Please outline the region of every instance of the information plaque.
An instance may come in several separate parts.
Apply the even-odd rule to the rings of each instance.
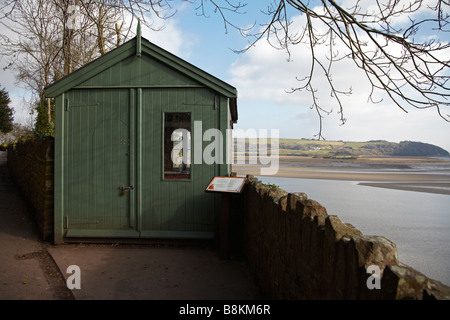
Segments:
[[[245,184],[246,178],[244,177],[233,177],[219,176],[215,176],[211,181],[207,187],[205,191],[214,192],[240,193],[241,193]]]

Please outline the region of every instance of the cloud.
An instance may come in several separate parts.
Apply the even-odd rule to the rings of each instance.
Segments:
[[[237,59],[230,68],[231,82],[239,88],[239,95],[240,99],[251,101],[257,99],[269,99],[277,104],[297,104],[308,106],[312,106],[312,95],[305,89],[291,93],[292,89],[301,87],[306,84],[305,78],[310,75],[312,64],[311,52],[306,45],[300,45],[292,46],[290,59],[285,51],[275,49],[265,41],[261,40],[245,54]],[[367,88],[368,82],[361,70],[356,67],[352,60],[346,59],[333,64],[331,71],[332,83],[335,89],[344,92],[353,91],[352,101],[356,100],[366,102],[370,92]],[[319,104],[327,109],[337,109],[336,101],[331,95],[331,88],[324,74],[324,70],[316,63],[314,67],[313,78],[311,82],[313,89],[318,90],[316,97]],[[324,46],[316,47],[316,55],[327,69],[327,61],[328,49]]]
[[[286,53],[273,48],[265,41],[261,41],[240,57],[230,67],[231,81],[239,90],[239,121],[236,127],[245,128],[267,126],[267,128],[280,128],[280,137],[311,137],[318,132],[318,115],[310,108],[312,104],[311,94],[305,90],[289,94],[285,92],[301,84],[297,79],[309,75],[311,64],[311,58],[308,46],[300,45],[291,47],[292,61],[288,62]],[[368,98],[371,93],[371,87],[363,71],[358,68],[351,59],[345,59],[334,64],[331,70],[334,85],[337,89],[345,91],[352,87],[352,94],[348,96],[340,96],[344,107],[344,115],[347,119],[347,124],[341,125],[338,112],[339,106],[330,94],[330,88],[321,70],[316,66],[313,82],[313,86],[317,90],[318,103],[326,109],[333,109],[333,114],[324,118],[324,136],[330,140],[363,140],[382,139],[394,141],[410,140],[434,143],[450,151],[450,142],[445,138],[448,134],[449,124],[439,117],[435,109],[420,110],[407,107],[408,114],[396,106],[382,90],[373,93],[373,100],[381,102],[376,104],[368,102]],[[322,58],[328,54],[326,46],[316,48],[316,54]],[[292,18],[301,24],[302,16]]]
[[[168,15],[170,18],[165,19],[157,16],[154,12],[148,12],[145,16],[148,26],[141,22],[141,28],[142,36],[151,42],[172,53],[187,60],[194,52],[197,41],[197,37],[193,34],[189,33],[184,30],[178,17],[182,13],[189,9],[189,5],[183,2],[183,3],[175,5],[173,8],[166,12],[161,13]],[[132,20],[131,15],[127,12],[125,19],[127,25],[130,25]],[[137,20],[135,19],[131,26],[131,30],[134,32],[137,26]],[[175,15],[170,16],[175,13]]]
[[[193,53],[193,49],[195,48],[196,38],[193,34],[188,34],[182,29],[178,20],[174,16],[173,18],[162,21],[155,25],[155,30],[145,27],[142,30],[142,36],[151,42],[172,53],[187,60]]]
[[[13,73],[9,70],[5,70],[1,69],[0,72],[0,85],[1,87],[5,87],[9,90],[15,87],[16,85],[15,83],[16,81],[14,73]],[[2,68],[5,66],[4,65],[1,60],[0,63],[0,67]]]

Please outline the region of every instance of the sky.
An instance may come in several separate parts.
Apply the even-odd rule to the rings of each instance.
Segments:
[[[292,93],[286,93],[299,84],[296,77],[301,78],[308,74],[310,61],[307,47],[294,48],[290,62],[286,53],[271,47],[266,41],[262,40],[244,53],[237,53],[233,50],[242,50],[249,42],[238,31],[229,27],[226,33],[222,18],[209,7],[208,17],[199,16],[192,5],[175,1],[176,15],[164,21],[155,21],[155,25],[165,25],[162,31],[155,31],[143,26],[141,35],[148,40],[235,87],[238,91],[238,120],[235,129],[267,129],[277,129],[281,138],[314,139],[319,130],[319,122],[316,111],[311,108],[312,103],[310,93],[303,91]],[[367,102],[370,91],[367,78],[348,60],[333,66],[333,84],[344,90],[352,88],[352,95],[342,98],[346,123],[341,125],[338,109],[330,95],[330,91],[323,79],[317,78],[315,84],[320,89],[318,93],[319,103],[333,109],[332,113],[324,118],[322,135],[327,140],[361,141],[376,140],[386,140],[396,142],[407,140],[435,144],[450,152],[450,124],[439,117],[434,109],[419,110],[414,108],[407,108],[407,114],[387,99],[375,104]],[[29,116],[20,101],[27,92],[17,89],[13,74],[0,70],[0,85],[9,91],[16,111],[16,121],[20,122],[29,121]],[[259,24],[265,16],[260,13],[270,1],[247,1],[251,3],[243,10],[245,14],[230,14],[231,20],[240,26],[251,26],[256,20]],[[303,17],[293,17],[295,27]],[[440,38],[445,41],[450,40],[450,34],[446,39]],[[377,97],[384,98],[380,92]]]

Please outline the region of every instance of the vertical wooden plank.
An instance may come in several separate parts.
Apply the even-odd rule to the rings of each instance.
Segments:
[[[166,181],[164,184],[168,191],[168,196],[166,201],[167,205],[166,217],[167,225],[166,230],[177,230],[177,213],[178,205],[177,182],[171,181]],[[176,111],[176,90],[170,89],[166,90],[167,99],[167,103],[165,107],[164,111],[169,112]],[[163,146],[164,144],[164,137],[163,139]]]
[[[217,95],[219,110],[216,110],[217,114],[216,121],[217,121],[217,125],[221,132],[223,137],[223,143],[221,153],[221,159],[222,163],[216,165],[216,175],[225,176],[230,176],[228,158],[228,153],[227,151],[229,142],[229,138],[227,134],[227,130],[229,126],[229,114],[228,99],[221,95]],[[213,210],[217,215],[220,211],[220,209],[223,205],[224,198],[217,195],[215,195],[214,199]]]
[[[83,197],[81,193],[82,192],[81,188],[82,182],[82,163],[83,155],[81,151],[81,125],[80,108],[75,106],[80,103],[79,94],[78,90],[73,90],[74,97],[72,105],[70,109],[71,117],[73,121],[72,125],[74,132],[72,139],[72,143],[74,147],[74,152],[72,155],[73,188],[73,216],[69,218],[74,224],[78,224],[82,221],[85,221],[85,214],[87,213],[82,211],[82,201]]]
[[[81,169],[82,173],[82,183],[80,186],[81,196],[82,210],[86,215],[86,220],[90,222],[88,226],[91,228],[96,226],[92,224],[94,219],[92,216],[92,208],[90,208],[91,192],[92,188],[92,184],[90,182],[90,176],[91,158],[90,160],[91,153],[91,149],[89,146],[90,139],[89,138],[89,117],[90,91],[82,90],[77,90],[80,94],[80,101],[83,102],[79,108],[80,110],[80,120],[81,118],[80,127],[81,130],[80,135],[80,147],[83,155],[81,161],[82,165]]]
[[[186,200],[187,200],[185,191],[187,182],[175,182],[174,184],[176,188],[177,200],[177,206],[175,210],[176,215],[175,220],[176,218],[176,230],[181,231],[186,231]],[[185,89],[178,88],[173,91],[176,91],[176,99],[175,103],[174,108],[180,110],[180,112],[187,112],[185,104],[184,106],[185,98]]]
[[[171,213],[171,196],[170,183],[164,181],[160,182],[161,186],[161,192],[160,196],[161,202],[159,210],[160,210],[160,220],[161,218],[160,230],[170,230],[170,227],[168,215]],[[170,94],[168,89],[162,89],[161,92],[161,125],[161,130],[158,135],[159,137],[159,141],[158,145],[160,146],[161,154],[160,156],[161,160],[161,180],[163,180],[163,174],[164,170],[163,163],[164,152],[163,148],[164,144],[164,112],[168,110],[169,104],[169,96]],[[164,216],[164,210],[166,214]]]
[[[116,106],[116,101],[120,100],[120,92],[115,90],[111,91],[107,90],[105,94],[108,98],[108,103],[110,111],[110,117],[108,123],[110,136],[108,146],[110,150],[110,157],[108,158],[108,162],[110,170],[107,173],[110,180],[110,184],[107,190],[111,205],[111,210],[110,229],[117,229],[116,221],[117,221],[116,217],[119,215],[120,207],[118,209],[118,203],[117,199],[119,192],[118,188],[120,185],[120,168],[115,160],[118,155],[117,151],[120,150],[120,141],[118,121],[119,113]]]
[[[133,191],[127,190],[125,196],[121,196],[119,189],[120,186],[130,186],[129,179],[129,171],[128,160],[125,154],[128,152],[129,129],[128,112],[128,98],[127,91],[121,90],[116,91],[117,98],[114,103],[115,117],[111,125],[115,127],[115,143],[116,147],[113,149],[115,155],[112,160],[115,168],[113,172],[117,172],[114,186],[112,190],[116,204],[116,213],[114,219],[114,229],[118,230],[128,226],[128,222],[129,204],[128,199]]]
[[[141,200],[137,202],[142,209],[140,216],[140,231],[145,230],[148,224],[148,210],[143,211],[143,208],[148,208],[149,206],[151,194],[148,193],[149,186],[152,182],[148,180],[149,175],[148,170],[151,168],[148,164],[148,158],[149,152],[148,147],[149,143],[147,139],[151,139],[148,132],[148,128],[152,126],[148,122],[153,120],[149,114],[149,92],[145,89],[137,89],[140,93],[140,97],[137,104],[137,123],[136,127],[138,132],[137,137],[139,143],[136,144],[136,152],[139,157],[139,163],[137,166],[137,174],[140,180],[137,182],[139,186],[139,192],[142,196]]]
[[[132,191],[128,190],[126,191],[124,196],[122,196],[118,188],[121,186],[130,186],[128,176],[129,170],[128,166],[124,163],[128,141],[127,141],[129,129],[128,127],[128,123],[123,123],[126,121],[126,117],[124,113],[126,110],[128,105],[128,101],[124,101],[124,95],[121,90],[116,91],[117,97],[113,106],[116,114],[111,126],[116,126],[114,131],[116,138],[115,147],[113,150],[115,155],[113,161],[115,167],[114,172],[118,172],[115,175],[116,179],[112,190],[113,194],[116,193],[114,197],[116,205],[115,204],[116,211],[114,219],[114,230],[123,229],[123,216],[124,212],[128,213],[128,201],[129,196]]]
[[[148,171],[153,169],[149,162],[149,157],[152,153],[150,149],[149,149],[152,144],[152,137],[149,130],[152,126],[153,119],[151,113],[151,92],[147,89],[143,89],[141,92],[141,113],[138,121],[140,125],[140,138],[141,144],[137,148],[137,152],[141,154],[141,166],[138,166],[138,170],[141,177],[140,192],[142,192],[142,207],[147,209],[142,211],[141,222],[141,231],[148,229],[151,222],[152,215],[149,208],[152,208],[151,201],[152,193],[148,193],[153,183],[151,179],[152,173]]]
[[[68,126],[67,127],[68,130],[67,135],[67,144],[68,152],[66,165],[67,169],[67,180],[65,181],[65,185],[67,192],[67,208],[66,215],[69,216],[73,215],[73,190],[74,186],[73,175],[73,165],[74,143],[73,144],[74,133],[73,112],[69,109],[66,114]],[[73,92],[68,92],[68,99],[70,105],[74,100]]]
[[[80,109],[78,108],[72,107],[71,110],[73,114],[75,134],[73,142],[75,149],[73,165],[73,170],[75,182],[74,187],[74,212],[77,221],[84,220],[84,215],[85,213],[81,211],[81,197],[80,193],[81,177],[81,158],[82,156],[80,148],[80,129],[81,131],[80,124],[81,120],[80,115]],[[73,100],[79,102],[79,94],[75,89],[74,93],[75,99]]]
[[[194,159],[193,160],[194,149],[193,145],[194,141],[194,134],[193,134],[195,114],[195,107],[193,107],[194,100],[195,98],[194,93],[195,91],[191,89],[186,89],[185,94],[184,102],[186,102],[185,111],[191,113],[191,131],[190,129],[191,137],[191,173],[191,180],[185,184],[185,211],[186,231],[191,231],[194,225],[193,223],[194,221],[194,210],[193,206],[194,204],[193,199],[194,195],[193,188],[193,181],[195,181]]]
[[[103,165],[100,165],[101,160],[98,150],[99,145],[98,138],[98,134],[96,130],[99,120],[99,109],[102,106],[96,106],[98,95],[98,90],[87,90],[84,92],[88,92],[89,98],[87,102],[90,106],[85,110],[90,113],[90,124],[89,128],[88,139],[90,142],[89,149],[90,155],[89,160],[92,174],[89,176],[91,188],[90,192],[92,201],[89,202],[89,210],[91,211],[90,218],[92,222],[101,220],[102,203],[98,200],[102,198],[101,188],[98,186],[102,183],[99,180],[99,171],[103,169]],[[91,227],[97,229],[101,228],[101,223],[95,223],[91,225]]]
[[[82,211],[81,204],[81,188],[82,180],[81,169],[82,165],[81,140],[81,121],[80,108],[71,107],[71,109],[73,116],[75,133],[73,141],[75,152],[73,155],[74,160],[73,163],[73,171],[75,183],[74,184],[74,214],[77,221],[85,221],[85,212]],[[75,90],[74,93],[75,99],[73,100],[78,102],[79,104],[79,91]]]
[[[201,164],[198,164],[197,172],[196,177],[196,186],[195,195],[198,200],[197,207],[195,211],[195,216],[196,226],[195,231],[202,231],[203,213],[205,209],[205,201],[208,200],[203,198],[199,191],[204,184],[205,177],[206,175],[205,171],[206,167],[204,161],[204,152],[207,142],[203,140],[204,132],[209,128],[208,113],[205,113],[204,98],[204,94],[201,88],[198,92],[197,101],[198,107],[196,107],[199,112],[197,115],[197,120],[201,121],[202,127],[201,125],[202,131],[198,135],[201,139],[201,145],[202,159]]]
[[[104,144],[105,134],[104,130],[106,128],[100,124],[105,120],[105,108],[104,103],[100,100],[103,98],[100,90],[96,90],[96,102],[98,102],[98,106],[96,108],[96,122],[95,127],[93,130],[93,143],[96,155],[95,160],[95,164],[96,192],[95,190],[96,198],[96,219],[100,222],[98,228],[102,229],[104,228],[105,214],[105,170],[104,172],[105,164],[105,148]]]
[[[149,110],[151,118],[147,123],[152,123],[152,127],[148,129],[151,134],[151,146],[148,146],[148,150],[152,150],[153,156],[149,157],[149,164],[151,167],[151,184],[153,187],[148,190],[151,200],[150,205],[152,209],[150,210],[149,229],[147,230],[162,230],[163,218],[163,208],[162,197],[163,191],[161,187],[163,171],[162,154],[163,153],[161,144],[162,140],[163,125],[162,121],[163,117],[162,112],[162,97],[163,93],[161,89],[157,89],[149,91],[149,105],[146,106]]]
[[[144,205],[146,209],[142,217],[142,230],[146,230],[151,229],[154,207],[152,204],[154,193],[158,188],[153,181],[153,173],[154,167],[151,162],[153,142],[155,138],[152,134],[151,129],[153,126],[153,102],[152,91],[148,89],[142,90],[142,106],[143,110],[142,115],[142,132],[143,136],[142,147],[142,157],[143,161],[141,171],[142,169],[142,178],[143,184],[142,189],[145,196]]]
[[[140,85],[139,81],[140,81],[142,69],[142,59],[136,58],[135,58],[132,65],[131,66],[131,71],[132,71],[130,84],[135,86]]]
[[[63,195],[62,204],[63,210],[62,215],[63,222],[63,226],[65,217],[69,214],[69,190],[67,182],[69,178],[69,166],[68,162],[70,158],[69,150],[70,143],[69,143],[70,123],[69,121],[70,111],[65,111],[65,107],[63,112],[63,109],[61,109],[63,124],[63,128],[61,128],[62,136],[62,158],[61,163],[63,166],[62,170],[63,177],[61,182],[63,186],[62,197]],[[62,100],[63,103],[67,103],[68,106],[70,106],[70,93],[64,93]]]
[[[131,183],[131,173],[129,160],[131,139],[130,132],[130,102],[129,100],[130,96],[128,90],[122,90],[121,105],[121,118],[120,122],[122,123],[121,130],[121,139],[124,139],[125,143],[120,155],[121,157],[121,167],[124,174],[124,178],[126,185],[135,187]],[[131,197],[135,194],[134,190],[130,189],[127,193],[127,195],[122,203],[124,209],[121,215],[121,229],[129,228],[130,224],[130,203]]]
[[[112,160],[114,169],[113,174],[115,178],[114,184],[112,190],[114,199],[116,204],[115,207],[116,208],[113,227],[115,231],[122,228],[122,215],[124,210],[126,210],[126,203],[131,191],[127,190],[126,195],[122,196],[118,188],[121,186],[130,186],[125,171],[129,169],[123,163],[124,156],[123,156],[126,143],[126,137],[129,135],[124,136],[122,131],[129,131],[124,129],[123,118],[123,113],[124,107],[126,108],[128,101],[123,106],[123,97],[122,90],[117,90],[116,93],[117,96],[114,103],[113,108],[115,112],[115,117],[111,125],[115,127],[114,132],[113,146],[115,146],[113,149],[114,157]]]
[[[97,90],[89,90],[89,98],[88,103],[93,106],[88,108],[89,115],[89,121],[88,136],[87,140],[89,141],[90,158],[89,160],[91,164],[89,176],[91,180],[90,187],[90,199],[89,203],[90,207],[92,219],[95,221],[99,221],[99,216],[98,212],[99,208],[98,200],[98,185],[97,174],[98,166],[97,164],[99,160],[98,155],[95,148],[95,130],[98,119],[97,118],[98,106],[96,106],[97,100]],[[99,228],[101,224],[96,224],[94,228]]]
[[[110,107],[112,100],[106,92],[102,90],[101,99],[99,99],[103,102],[105,111],[104,126],[103,126],[105,131],[103,137],[102,143],[105,149],[104,168],[105,186],[104,190],[105,210],[103,214],[105,218],[104,225],[105,229],[112,229],[112,215],[113,217],[112,195],[111,190],[113,186],[113,183],[111,175],[112,170],[111,166],[112,150],[112,126],[109,124],[113,116],[112,109]]]
[[[199,223],[199,214],[202,209],[202,198],[199,193],[199,191],[202,187],[203,182],[202,181],[203,174],[202,169],[202,164],[198,163],[193,165],[193,172],[194,176],[193,185],[193,210],[192,219],[193,223],[191,231],[200,231]],[[195,151],[199,143],[201,151],[202,153],[204,149],[204,144],[202,139],[203,133],[204,128],[202,107],[201,105],[203,101],[201,94],[201,89],[196,89],[198,90],[194,90],[194,98],[195,108],[193,116],[194,116],[194,121],[201,121],[201,128],[193,128],[199,130],[199,132],[193,130],[193,135],[196,139],[193,145]],[[202,159],[196,159],[203,162],[203,154],[201,153],[198,155]]]
[[[213,118],[214,128],[219,129],[221,134],[222,144],[218,144],[218,150],[216,150],[219,154],[220,163],[215,163],[210,172],[210,176],[222,175],[220,168],[224,160],[224,152],[223,148],[226,141],[225,132],[222,127],[220,123],[220,114],[221,110],[220,106],[220,97],[217,92],[213,92],[210,94],[214,95],[214,101],[215,105],[213,109]],[[219,216],[221,212],[221,207],[217,206],[218,201],[222,201],[223,197],[218,195],[219,194],[215,194],[210,203],[209,219],[212,221],[211,230],[216,232],[216,227],[219,223]]]
[[[215,150],[218,155],[219,163],[215,162],[213,166],[211,166],[210,171],[210,176],[222,175],[222,173],[219,169],[222,164],[224,156],[223,153],[223,143],[225,140],[223,128],[220,123],[220,111],[221,113],[220,96],[215,92],[209,92],[213,96],[214,106],[212,109],[211,119],[214,128],[220,130],[221,137],[218,139],[222,139],[222,144],[218,144],[216,150]],[[209,209],[208,215],[209,219],[212,223],[211,227],[210,227],[212,231],[216,231],[216,225],[218,225],[220,220],[218,219],[221,212],[221,207],[217,206],[218,201],[224,198],[217,194],[214,194],[209,203]]]
[[[135,216],[136,212],[135,208],[136,204],[136,197],[137,187],[135,179],[135,151],[136,153],[135,145],[136,141],[135,120],[135,110],[136,106],[135,93],[135,89],[129,89],[129,132],[130,144],[129,149],[130,185],[135,187],[134,191],[130,195],[129,222],[129,226],[133,228],[136,226],[136,218]]]
[[[222,164],[219,166],[220,170],[220,175],[225,176],[230,176],[229,167],[227,163],[227,158],[228,138],[226,132],[229,126],[229,114],[228,99],[220,95],[217,96],[217,97],[220,108],[220,111],[218,115],[218,124],[222,133],[223,137],[223,148],[221,156],[222,160]]]
[[[209,129],[215,128],[214,125],[214,97],[209,94],[208,90],[203,90],[203,98],[202,107],[204,123],[204,132]],[[211,203],[212,198],[209,196],[207,200],[205,196],[204,198],[201,214],[200,221],[202,221],[202,227],[201,231],[209,231],[209,226],[205,224],[212,222],[211,221]],[[202,168],[203,173],[202,180],[202,185],[206,187],[206,186],[213,177],[214,164],[208,165],[204,164]],[[203,150],[205,150],[206,146],[212,143],[214,141],[205,141]]]
[[[147,55],[145,55],[141,57],[142,69],[147,71],[148,72],[143,72],[141,75],[140,83],[151,84],[152,82],[152,77],[154,73],[154,68],[152,64],[151,65],[151,60],[149,56]]]
[[[130,164],[129,160],[131,139],[130,132],[130,97],[129,90],[121,90],[121,100],[120,104],[121,108],[121,134],[120,132],[121,139],[124,139],[124,144],[122,150],[120,154],[120,159],[122,171],[124,175],[124,181],[127,186],[135,186],[131,182],[131,175]],[[122,202],[123,210],[121,213],[121,229],[130,228],[130,205],[131,197],[135,194],[135,190],[130,189],[127,193],[127,195]]]
[[[136,191],[137,213],[137,229],[140,233],[142,231],[143,215],[143,191],[144,187],[143,182],[143,175],[144,173],[142,160],[143,158],[143,145],[142,136],[143,132],[142,128],[143,116],[143,93],[141,88],[138,88],[136,94],[136,104],[137,102],[136,109],[137,116],[136,123],[136,164],[137,170],[136,181],[137,187]]]
[[[59,244],[63,243],[63,237],[64,227],[63,223],[65,210],[63,205],[65,200],[64,193],[65,189],[64,182],[65,177],[64,174],[64,165],[65,161],[64,152],[65,144],[64,144],[66,125],[65,127],[64,106],[64,101],[67,95],[63,94],[55,99],[55,145],[54,168],[54,243]]]
[[[186,210],[185,206],[186,200],[186,196],[185,191],[187,182],[180,182],[178,181],[174,183],[176,188],[177,200],[177,205],[175,209],[176,229],[178,231],[186,231],[186,218],[185,214]],[[184,95],[185,89],[178,88],[173,91],[176,91],[176,100],[173,106],[174,110],[178,110],[181,112],[186,112],[186,106],[182,104],[184,104],[185,99]]]
[[[143,218],[144,223],[143,226],[143,230],[151,230],[153,227],[155,216],[155,206],[154,202],[155,196],[159,189],[158,184],[154,182],[155,177],[154,172],[156,169],[157,164],[152,160],[158,156],[155,155],[153,149],[156,138],[152,131],[156,115],[155,107],[156,109],[154,91],[146,88],[143,95],[143,103],[144,109],[143,118],[145,130],[145,141],[143,145],[143,155],[145,160],[143,164],[143,170],[145,185],[144,189],[145,191],[145,215]]]
[[[108,160],[111,169],[108,173],[111,179],[111,184],[108,192],[111,198],[111,229],[117,229],[117,218],[120,214],[120,204],[116,199],[121,195],[118,189],[121,184],[121,169],[117,162],[118,152],[120,149],[120,128],[119,124],[120,110],[115,102],[120,100],[120,91],[108,91],[105,93],[108,95],[111,114],[110,120],[108,124],[110,129],[111,140],[110,149],[111,156]]]
[[[188,89],[182,89],[182,97],[179,103],[181,111],[185,112],[190,114],[190,126],[189,131],[191,136],[190,139],[190,145],[187,147],[191,149],[190,157],[191,167],[190,176],[190,180],[185,182],[181,184],[181,188],[180,192],[182,195],[183,201],[182,205],[183,209],[182,225],[183,231],[190,231],[192,224],[192,196],[193,198],[192,189],[192,182],[194,178],[192,168],[192,145],[193,137],[192,133],[193,127],[193,113],[194,109],[190,103],[192,90]],[[188,152],[187,150],[184,152]]]
[[[67,115],[68,119],[68,139],[69,151],[67,164],[68,170],[68,179],[66,183],[66,187],[68,192],[68,197],[67,202],[68,208],[67,215],[69,216],[73,215],[74,210],[73,205],[74,207],[73,194],[75,186],[73,176],[73,165],[74,161],[73,157],[75,148],[75,144],[73,142],[75,130],[74,121],[74,114],[70,108]],[[73,92],[69,92],[69,99],[70,105],[74,101],[74,97]]]

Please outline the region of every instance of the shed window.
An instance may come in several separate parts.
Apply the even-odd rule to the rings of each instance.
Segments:
[[[191,179],[191,112],[171,112],[164,115],[164,179]]]

